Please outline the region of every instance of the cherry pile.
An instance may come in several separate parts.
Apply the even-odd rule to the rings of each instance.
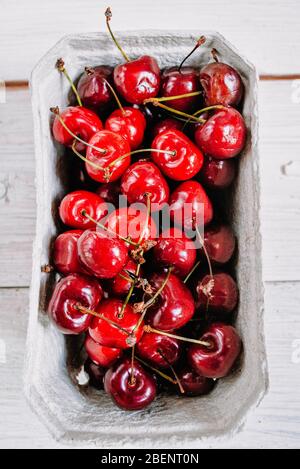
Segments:
[[[54,140],[67,148],[65,157],[69,158],[71,191],[60,201],[59,214],[63,228],[53,245],[52,267],[61,276],[54,288],[48,307],[49,317],[64,334],[85,334],[84,345],[87,358],[84,367],[90,378],[90,385],[105,390],[120,408],[132,410],[141,409],[150,404],[159,392],[177,393],[182,396],[200,396],[210,392],[218,380],[231,372],[241,351],[241,340],[233,325],[238,299],[238,287],[234,279],[233,258],[236,246],[235,236],[227,222],[223,208],[226,191],[235,178],[237,157],[246,145],[246,127],[241,111],[244,89],[242,80],[237,70],[219,60],[217,52],[213,49],[211,61],[200,69],[179,65],[161,71],[155,58],[145,55],[133,60],[127,57],[111,31],[111,9],[106,9],[106,25],[125,61],[113,68],[105,64],[86,68],[75,85],[72,81],[61,58],[55,66],[70,82],[70,105],[64,109],[53,108],[52,132]],[[171,226],[165,229],[157,217],[165,211],[170,215]],[[202,35],[192,53],[206,41]],[[121,203],[120,195],[127,197],[127,203]],[[186,234],[193,231],[195,240]],[[189,214],[184,211],[187,204],[190,208]]]

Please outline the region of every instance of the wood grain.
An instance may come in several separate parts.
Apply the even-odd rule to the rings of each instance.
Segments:
[[[200,36],[203,29],[218,30],[256,65],[261,74],[300,74],[299,61],[294,59],[300,55],[300,31],[299,27],[300,3],[296,0],[263,0],[248,0],[242,2],[238,0],[211,0],[204,5],[197,0],[164,0],[163,2],[143,0],[138,1],[134,0],[112,0],[110,4],[113,12],[113,30],[152,29],[198,29]],[[15,0],[0,0],[1,17],[0,46],[1,80],[23,80],[28,78],[34,65],[47,50],[65,34],[104,30],[105,26],[103,13],[107,3],[91,0],[84,2],[77,0],[55,0],[44,2],[37,0],[29,0],[22,2]]]

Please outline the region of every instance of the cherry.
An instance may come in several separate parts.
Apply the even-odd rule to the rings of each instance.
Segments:
[[[203,67],[200,72],[200,80],[204,93],[204,98],[206,106],[209,106],[217,104],[221,104],[227,106],[237,106],[240,102],[242,98],[244,89],[243,83],[239,74],[233,67],[224,63],[218,62],[210,63]]]
[[[96,231],[86,230],[80,237],[78,241],[78,254],[80,261],[87,270],[97,277],[107,279],[113,278],[122,270],[128,259],[128,251],[123,241],[119,240],[118,238],[109,236],[104,230]]]
[[[52,130],[55,140],[63,145],[70,147],[73,145],[74,137],[69,131],[70,130],[74,135],[79,137],[85,141],[89,141],[94,134],[103,128],[102,122],[99,118],[93,111],[81,106],[71,106],[63,110],[58,116],[59,111],[56,107],[53,111],[55,114]],[[82,143],[76,142],[76,148],[80,151],[87,149]],[[63,123],[67,126],[68,130],[64,127]]]
[[[165,179],[158,168],[154,163],[147,161],[138,161],[130,166],[123,175],[121,181],[121,190],[123,194],[127,196],[128,202],[131,204],[137,202],[145,203],[145,194],[148,193],[152,204],[158,204],[157,208],[160,209],[162,205],[168,202],[169,196],[169,188]]]
[[[195,69],[191,67],[182,67],[179,71],[178,67],[172,67],[164,70],[161,76],[161,95],[164,97],[170,97],[200,91],[199,72]],[[192,112],[197,106],[199,102],[199,95],[192,96],[168,101],[168,105],[173,108],[185,112]]]
[[[101,345],[94,341],[90,335],[87,335],[85,342],[85,348],[88,355],[91,360],[96,364],[103,367],[109,367],[115,363],[122,355],[122,349],[108,347]]]
[[[132,306],[128,303],[122,312],[123,303],[120,299],[111,298],[101,302],[97,311],[98,313],[111,322],[105,321],[104,319],[97,317],[93,318],[89,328],[89,334],[96,342],[104,346],[109,347],[124,349],[131,347],[140,340],[143,334],[143,328],[144,322],[139,320],[141,319],[139,314],[134,313]]]
[[[98,112],[106,109],[112,101],[112,95],[107,83],[112,81],[113,68],[106,65],[102,65],[91,68],[89,67],[85,67],[85,72],[81,76],[77,84],[77,90],[84,106],[92,109]]]
[[[188,230],[193,229],[200,224],[207,224],[213,219],[213,206],[205,191],[199,182],[191,180],[192,181],[186,181],[180,184],[171,195],[169,203],[170,207],[170,215],[172,220],[182,228],[183,227]]]
[[[235,157],[241,152],[245,145],[247,130],[243,117],[235,108],[225,108],[224,109],[216,111],[206,122],[203,126],[197,128],[195,132],[195,141],[199,148],[205,153],[217,159],[223,159]]]
[[[211,261],[220,264],[224,264],[230,260],[234,252],[236,243],[235,241],[235,237],[230,227],[226,225],[214,225],[205,229],[204,234],[204,243],[209,257]]]
[[[236,307],[238,299],[238,291],[237,284],[229,274],[223,272],[219,273],[215,273],[212,277],[209,275],[205,275],[198,283],[196,287],[196,293],[197,297],[196,306],[202,310],[206,309],[207,305],[210,312],[218,314],[218,315],[231,313]]]
[[[167,368],[170,364],[174,364],[178,360],[180,353],[180,345],[178,340],[165,336],[154,333],[145,333],[141,339],[138,343],[136,347],[137,354],[143,359],[147,361],[154,366],[162,368]]]
[[[193,344],[188,348],[187,357],[190,364],[196,371],[198,373],[206,377],[215,379],[224,377],[229,373],[241,350],[241,340],[234,327],[220,323],[214,323],[209,326],[201,338],[203,340],[211,343],[210,347],[206,347],[198,344]]]
[[[115,206],[117,206],[119,201],[120,189],[120,185],[118,181],[116,182],[108,183],[104,183],[99,186],[96,190],[96,192],[105,202],[113,204]]]
[[[180,181],[189,179],[196,175],[200,170],[203,164],[203,153],[180,131],[171,129],[156,136],[152,144],[152,148],[163,152],[159,153],[153,151],[151,156],[153,160],[165,175],[172,179]]]
[[[152,131],[153,139],[158,135],[165,132],[165,131],[172,130],[181,130],[183,126],[182,122],[174,118],[169,117],[157,122]]]
[[[128,272],[131,272],[134,276],[137,268],[137,264],[130,258],[125,265],[122,271],[111,281],[110,286],[111,291],[114,296],[121,297],[126,296],[129,291],[132,285],[133,279],[129,276]]]
[[[103,199],[98,194],[83,190],[77,190],[66,195],[62,200],[59,207],[59,215],[64,224],[75,228],[84,229],[95,228],[95,223],[90,220],[82,214],[82,210],[84,210],[93,218],[97,221],[100,221],[107,213],[107,206]]]
[[[198,396],[205,395],[211,392],[215,385],[215,381],[213,379],[202,376],[195,372],[195,370],[187,366],[183,367],[177,373],[178,378],[184,391],[183,396]],[[179,391],[178,385],[175,390]]]
[[[71,274],[66,277],[62,278],[55,286],[48,308],[48,313],[51,319],[62,332],[66,334],[78,334],[84,331],[88,328],[91,321],[91,316],[87,314],[82,314],[77,307],[78,304],[88,308],[95,309],[102,298],[103,293],[100,284],[93,278],[78,274]]]
[[[171,331],[182,327],[193,317],[195,309],[194,301],[191,292],[179,278],[175,275],[171,274],[156,303],[150,307],[146,316],[146,322],[152,327],[164,331]],[[158,290],[161,286],[165,278],[165,274],[153,274],[149,279],[149,281],[154,290]]]
[[[181,278],[185,278],[195,264],[196,258],[196,247],[192,240],[191,240],[179,229],[175,227],[164,231],[157,240],[157,244],[153,249],[154,260],[162,267],[174,266],[173,273],[177,275]]]
[[[77,244],[79,238],[83,232],[82,230],[71,230],[63,233],[58,236],[55,240],[53,250],[53,262],[57,270],[61,273],[65,275],[72,273],[88,273],[84,269],[80,262],[78,257]]]
[[[95,364],[93,361],[88,358],[85,363],[84,366],[84,370],[88,373],[89,377],[89,384],[95,388],[101,390],[99,389],[103,389],[103,384],[104,376],[107,370],[104,368],[100,366]]]
[[[86,169],[90,177],[95,180],[102,183],[113,182],[120,178],[131,162],[129,143],[120,135],[114,132],[107,130],[102,130],[102,131],[95,133],[88,143],[94,147],[88,146],[86,153]],[[104,151],[99,151],[93,147],[104,149]]]
[[[202,183],[206,186],[212,189],[223,189],[227,188],[231,184],[235,177],[236,169],[235,163],[233,159],[221,160],[217,160],[209,156],[204,159],[204,163],[200,173],[200,178]]]
[[[105,125],[105,129],[116,133],[122,136],[129,144],[131,149],[134,150],[138,148],[143,141],[146,127],[146,120],[142,112],[132,107],[122,107],[121,109],[117,109],[110,115],[106,121]]]
[[[154,378],[144,370],[142,366],[134,359],[133,364],[129,358],[124,358],[107,371],[104,380],[104,386],[105,390],[119,407],[126,410],[139,410],[145,408],[153,401],[156,396],[156,383]]]

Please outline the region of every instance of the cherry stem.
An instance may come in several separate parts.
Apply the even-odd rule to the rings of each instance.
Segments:
[[[159,348],[158,351],[158,352],[161,356],[166,362],[170,368],[172,372],[173,373],[176,380],[176,382],[178,385],[179,389],[182,394],[186,393],[185,392],[182,385],[180,380],[173,366],[167,358]]]
[[[145,366],[152,370],[159,375],[165,379],[173,384],[177,384],[177,382],[169,376],[156,368],[153,367],[149,364],[140,358],[138,357],[136,357],[136,361],[137,360]]]
[[[140,246],[143,240],[143,238],[148,227],[150,217],[151,213],[151,194],[147,192],[147,193],[144,194],[144,196],[147,200],[146,204],[147,210],[146,220],[145,221],[143,230],[142,230],[138,241],[138,245]]]
[[[134,376],[134,366],[135,350],[135,343],[132,347],[131,360],[131,368],[130,385],[133,386],[136,382],[136,380]]]
[[[139,153],[148,152],[165,153],[174,156],[176,155],[176,151],[175,150],[173,151],[164,150],[154,149],[148,148],[150,149],[140,149],[129,152],[117,158],[108,165],[107,168],[109,168],[114,165],[118,162],[131,155],[137,154]]]
[[[103,79],[103,80],[106,84],[110,90],[113,95],[118,106],[123,115],[125,115],[125,111],[114,89],[109,82],[109,81],[104,78]]]
[[[155,100],[155,102],[161,102],[174,100],[187,98],[190,97],[197,96],[202,94],[202,91],[194,91],[196,92],[192,92],[179,95],[169,96],[165,97],[161,97],[151,98],[145,99],[143,103],[144,105],[148,103],[153,103],[153,100]]]
[[[207,260],[210,276],[213,277],[213,273],[210,258],[206,248],[204,240],[201,235],[199,231],[198,226],[195,226],[195,230],[200,241],[206,258]]]
[[[126,276],[121,273],[119,273],[118,276],[120,277],[124,280],[128,282],[133,283],[136,281]]]
[[[82,105],[82,102],[78,92],[75,86],[73,81],[67,71],[65,67],[65,64],[63,59],[61,58],[59,58],[56,63],[56,67],[59,71],[63,73],[67,79],[76,97],[78,104],[81,108]]]
[[[77,304],[76,307],[77,310],[84,314],[88,314],[99,318],[114,326],[129,336],[132,335],[132,331],[131,333],[129,332],[125,329],[115,322],[107,318],[103,315],[95,311],[85,307],[80,304]]]
[[[218,63],[219,62],[218,53],[216,49],[214,48],[211,50],[211,54],[214,61]]]
[[[61,124],[67,131],[72,137],[81,143],[88,147],[95,149],[95,150],[105,154],[106,152],[106,150],[95,146],[91,144],[90,144],[83,140],[71,131],[67,125],[65,123],[60,114],[60,111],[58,106],[54,107],[51,107],[50,110],[52,113],[56,115],[59,120]]]
[[[153,328],[149,325],[145,325],[144,328],[144,332],[149,333],[153,332],[154,333],[183,341],[197,344],[209,348],[211,347],[211,343],[209,342],[194,339],[180,336],[163,331]]]
[[[202,261],[197,261],[199,262],[196,262],[192,269],[190,271],[187,275],[183,281],[183,283],[187,283],[187,282],[191,276],[197,268],[201,262]]]
[[[110,35],[117,48],[118,48],[125,60],[125,61],[129,62],[130,60],[127,55],[124,51],[115,37],[111,29],[110,25],[110,21],[112,17],[112,12],[110,7],[108,7],[105,12],[106,21],[106,25]]]
[[[201,109],[201,110],[196,111],[193,115],[195,117],[198,115],[211,110],[220,109],[227,109],[226,106],[220,105],[213,105]],[[187,124],[191,121],[190,117],[185,123],[183,127],[183,129],[185,128]],[[206,122],[205,118],[204,120],[203,118],[204,123]]]
[[[196,116],[192,115],[186,113],[173,108],[165,105],[156,100],[156,98],[149,98],[148,102],[150,102],[155,106],[157,106],[170,112],[184,117],[197,122],[200,123],[205,123],[206,121],[205,119],[197,118]]]
[[[71,148],[75,155],[79,157],[81,160],[95,168],[100,170],[105,171],[105,168],[89,160],[78,151],[76,149],[76,140],[74,139],[73,143]]]
[[[183,65],[190,56],[202,45],[206,42],[206,40],[205,36],[201,36],[198,40],[196,44],[190,53],[183,59],[178,68],[178,71],[181,72],[181,69]]]
[[[115,236],[123,241],[136,247],[138,247],[138,244],[120,235],[112,230],[111,230],[100,222],[96,220],[87,213],[85,209],[84,208],[81,212],[81,214],[100,227],[105,231]]]
[[[135,285],[136,281],[133,281],[131,285],[127,295],[124,301],[120,312],[118,315],[119,319],[123,318],[126,307],[129,302],[133,292]],[[141,264],[139,263],[138,262],[135,273],[136,277],[138,277],[139,276]]]

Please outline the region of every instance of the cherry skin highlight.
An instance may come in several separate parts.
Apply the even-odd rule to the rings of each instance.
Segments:
[[[84,209],[88,215],[97,221],[100,221],[107,213],[107,205],[101,197],[94,193],[83,190],[77,190],[66,195],[62,200],[59,207],[59,215],[64,224],[74,228],[83,229],[88,229],[95,228],[96,224],[88,219],[82,212]]]
[[[200,72],[200,79],[201,85],[204,91],[204,95],[205,105],[208,106],[219,104],[226,106],[237,106],[240,102],[242,98],[244,89],[243,83],[239,74],[232,66],[219,62],[214,63],[210,63],[203,67]]]
[[[61,273],[65,275],[72,273],[87,273],[84,269],[80,262],[78,257],[77,244],[78,240],[83,232],[82,230],[71,230],[63,233],[58,236],[55,240],[53,250],[53,262],[57,270]]]
[[[139,356],[148,363],[155,367],[164,368],[168,368],[170,364],[174,364],[178,361],[180,354],[180,345],[178,340],[158,334],[154,333],[145,333],[141,339],[138,343],[136,347],[136,351]]]
[[[91,360],[96,364],[103,367],[107,368],[113,365],[122,355],[122,349],[108,347],[101,345],[94,341],[90,335],[88,334],[85,341],[85,348],[88,355]]]
[[[125,107],[122,109],[116,109],[108,118],[105,123],[105,129],[116,133],[120,135],[129,143],[131,150],[139,148],[143,141],[146,127],[146,120],[142,112],[132,107]]]
[[[199,81],[199,72],[195,69],[191,67],[182,67],[179,72],[178,67],[173,67],[166,69],[162,72],[161,93],[162,97],[168,97],[190,93],[198,91],[201,89]],[[200,95],[167,101],[168,106],[187,113],[193,112],[197,108],[201,108],[202,103],[202,99]]]
[[[113,97],[107,84],[107,80],[110,84],[112,80],[113,67],[102,65],[91,68],[87,68],[85,72],[80,76],[77,86],[78,93],[82,101],[83,105],[98,112],[106,109],[112,103]]]

